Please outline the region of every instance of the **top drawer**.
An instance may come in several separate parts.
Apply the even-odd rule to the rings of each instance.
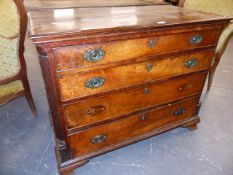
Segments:
[[[183,33],[167,34],[158,36],[125,40],[111,41],[113,42],[97,43],[80,45],[61,47],[54,50],[57,66],[57,70],[60,71],[66,70],[74,68],[81,68],[99,65],[102,64],[106,64],[133,59],[138,57],[154,55],[163,54],[176,51],[187,50],[200,47],[207,46],[215,45],[216,41],[218,38],[219,29],[213,29],[215,30],[210,30],[189,32]]]

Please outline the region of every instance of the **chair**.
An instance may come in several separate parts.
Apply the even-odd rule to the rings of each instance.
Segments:
[[[182,7],[195,10],[213,13],[221,15],[229,16],[233,17],[233,0],[180,0],[179,6]],[[217,45],[217,46],[211,67],[209,73],[207,90],[209,91],[212,83],[214,74],[216,69],[225,50],[230,39],[233,35],[233,20],[229,25],[225,27],[224,31],[221,33],[219,41]]]
[[[32,111],[33,115],[37,115],[37,111],[32,97],[30,88],[27,76],[25,59],[23,54],[24,52],[24,43],[27,26],[27,14],[21,0],[0,0],[0,105],[4,105],[11,100],[24,95],[25,96]]]

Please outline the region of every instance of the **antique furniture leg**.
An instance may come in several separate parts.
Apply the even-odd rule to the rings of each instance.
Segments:
[[[197,129],[197,123],[193,123],[191,124],[187,124],[182,127],[186,128],[190,130],[193,130]]]
[[[70,162],[71,158],[72,160],[72,155],[71,150],[66,147],[62,147],[58,145],[60,144],[57,141],[57,146],[55,147],[55,151],[56,157],[58,164],[58,168],[59,174],[64,175],[73,175],[75,169],[80,167],[84,165],[89,162],[89,159],[83,160],[76,162],[74,161]]]
[[[23,82],[25,96],[29,105],[34,116],[37,116],[37,110],[33,100],[31,92],[30,87],[27,76],[26,74],[22,79],[22,84]]]
[[[198,118],[190,123],[188,123],[182,126],[184,128],[186,128],[192,131],[193,130],[197,129],[199,127],[197,125],[200,121],[199,116]]]
[[[74,175],[74,170],[68,170],[70,171],[66,171],[59,173],[62,175]]]
[[[208,82],[207,91],[209,91],[211,87],[213,81],[213,77],[217,67],[220,59],[219,58],[215,58],[215,62],[216,61],[210,69],[209,73],[208,74]]]
[[[84,165],[90,161],[88,160],[84,160],[82,161],[81,161],[70,166],[68,167],[70,168],[66,167],[61,167],[57,168],[59,169],[59,173],[62,175],[74,175],[75,169],[80,167]]]

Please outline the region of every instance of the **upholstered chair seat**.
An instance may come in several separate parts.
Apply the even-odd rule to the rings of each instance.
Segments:
[[[5,104],[12,99],[16,97],[16,95],[23,91],[24,90],[22,82],[19,80],[15,80],[17,81],[14,81],[4,85],[0,85],[0,103],[1,105]],[[6,98],[3,98],[4,97]]]

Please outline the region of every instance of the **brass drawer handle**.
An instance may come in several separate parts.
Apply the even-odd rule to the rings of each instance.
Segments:
[[[155,44],[155,40],[151,39],[149,42],[150,48],[154,48]]]
[[[98,114],[106,110],[106,107],[104,106],[99,105],[101,106],[95,106],[88,110],[87,113],[89,115],[93,115]]]
[[[189,41],[189,44],[192,45],[200,44],[203,40],[203,37],[200,35],[195,35],[191,37]]]
[[[101,135],[97,135],[92,138],[91,141],[92,144],[96,144],[104,142],[107,138],[107,135],[103,134]]]
[[[86,87],[94,89],[95,88],[101,87],[105,82],[105,78],[101,77],[95,77],[97,78],[93,78],[87,81],[85,84]]]
[[[185,109],[183,108],[181,108],[179,109],[173,113],[174,116],[178,116],[184,114],[185,113]]]
[[[85,52],[83,56],[83,58],[87,61],[91,62],[95,62],[99,61],[104,58],[106,54],[104,50],[100,48],[96,49],[91,49]]]
[[[147,64],[147,66],[146,67],[148,72],[150,72],[153,68],[153,64],[149,64],[151,63]]]
[[[198,64],[198,60],[196,58],[192,58],[188,60],[185,62],[185,67],[189,68],[193,68],[194,67]]]

